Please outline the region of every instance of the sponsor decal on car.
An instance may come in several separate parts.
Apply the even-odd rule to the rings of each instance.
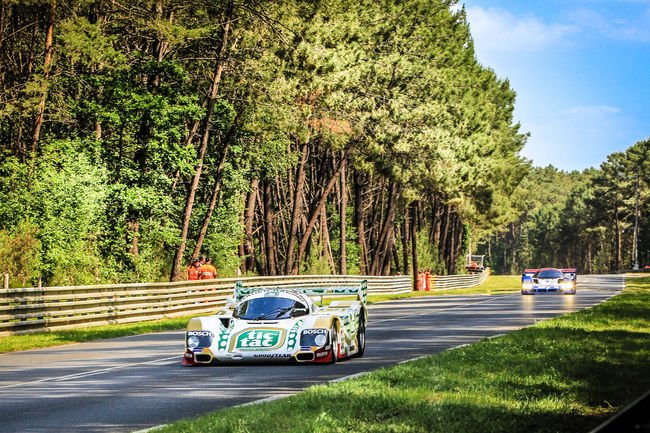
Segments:
[[[281,354],[254,354],[253,357],[254,358],[273,359],[271,358],[287,358],[291,357],[291,354],[287,354],[283,353]]]
[[[318,334],[326,334],[328,331],[325,329],[307,329],[303,331],[303,334],[309,335]]]
[[[254,329],[242,331],[233,336],[231,342],[231,351],[234,349],[238,349],[243,351],[250,350],[274,350],[281,346],[285,340],[286,332],[284,329],[270,328],[265,328],[261,329]]]
[[[206,330],[201,330],[199,331],[187,331],[187,336],[209,337],[212,337],[213,335],[214,334],[210,331]]]
[[[303,321],[299,319],[296,323],[292,328],[289,333],[287,341],[287,349],[292,351],[295,347],[298,341],[298,333],[302,325]]]
[[[234,324],[234,320],[231,320],[231,322],[230,326],[226,329],[221,331],[220,336],[219,334],[218,349],[220,351],[225,351],[227,347],[227,343],[231,332],[233,330]]]

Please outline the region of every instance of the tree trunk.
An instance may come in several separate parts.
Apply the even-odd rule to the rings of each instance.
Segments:
[[[515,275],[517,266],[516,257],[516,240],[515,227],[514,222],[510,224],[512,242],[513,242],[512,246],[511,255],[511,269],[510,273]]]
[[[277,268],[275,258],[275,239],[273,217],[272,190],[270,181],[266,180],[264,187],[264,220],[266,244],[266,268],[267,274],[272,276],[277,274]]]
[[[289,274],[293,267],[294,261],[296,237],[298,228],[302,213],[303,204],[302,199],[306,176],[305,168],[309,153],[309,144],[307,139],[302,145],[302,148],[300,164],[298,168],[297,181],[295,189],[293,192],[293,206],[290,227],[287,249],[287,258],[285,264],[285,274]]]
[[[282,274],[286,261],[286,255],[287,247],[286,243],[288,236],[287,219],[281,216],[287,215],[289,213],[284,209],[287,207],[286,202],[289,192],[285,190],[283,179],[276,175],[274,185],[277,187],[273,189],[273,202],[276,207],[275,212],[277,222],[279,220],[281,230],[276,228],[276,258],[277,272]]]
[[[622,232],[619,215],[619,211],[618,206],[616,206],[614,218],[615,218],[615,228],[616,232],[615,239],[615,246],[616,250],[615,257],[615,270],[618,271],[621,269],[622,257]]]
[[[169,45],[169,41],[165,40],[163,35],[160,30],[157,35],[157,38],[155,50],[155,54],[157,63],[160,64],[164,58],[167,53]],[[156,21],[160,22],[163,18],[163,0],[156,0],[154,8]],[[160,75],[157,71],[153,79],[153,84],[156,88],[160,85]],[[171,25],[173,14],[172,13],[169,20]]]
[[[407,276],[409,269],[409,236],[410,232],[409,223],[410,225],[408,211],[404,218],[404,220],[401,226],[402,255],[402,273]]]
[[[394,241],[391,250],[391,254],[392,256],[394,269],[395,269],[399,272],[401,268],[399,255],[397,249],[396,244]],[[390,275],[390,260],[386,260],[387,266],[387,270],[385,270],[385,275]],[[397,238],[396,233],[394,233],[392,237],[395,239]]]
[[[342,158],[341,178],[340,183],[341,198],[340,205],[340,275],[347,275],[347,250],[346,246],[347,232],[347,162]]]
[[[223,37],[218,51],[212,85],[209,93],[210,97],[208,102],[204,130],[193,181],[186,202],[181,233],[181,242],[175,254],[170,280],[175,281],[180,278],[182,261],[186,246],[189,227],[195,196],[201,175],[210,135],[210,131],[216,98],[217,97],[222,74],[225,62],[225,52],[230,29],[230,25],[232,18],[232,4],[230,2],[226,21],[223,30]]]
[[[446,204],[444,211],[444,219],[442,223],[441,232],[440,242],[438,250],[442,258],[445,263],[445,268],[448,268],[448,263],[446,259],[446,253],[448,238],[450,224],[451,206]]]
[[[435,198],[433,202],[434,209],[433,214],[433,224],[435,228],[434,231],[434,238],[432,244],[436,246],[440,246],[441,235],[442,219],[442,215],[443,209],[439,199]]]
[[[296,275],[299,273],[299,267],[304,256],[310,236],[317,221],[318,217],[323,210],[327,198],[335,184],[340,174],[343,162],[349,157],[350,148],[347,148],[335,172],[324,189],[311,217],[308,223],[299,246],[298,255],[297,259],[293,266],[291,274]]]
[[[367,275],[367,248],[365,234],[365,215],[363,199],[365,187],[361,180],[361,176],[358,171],[354,170],[355,209],[354,213],[355,219],[355,224],[357,231],[359,250],[359,266],[361,275]]]
[[[411,244],[412,264],[413,286],[414,291],[417,286],[417,280],[419,271],[418,266],[417,236],[417,201],[411,204],[410,212],[411,216],[411,222],[410,226],[411,232]]]
[[[209,206],[203,221],[192,257],[196,257],[200,254],[203,242],[206,234],[221,190],[223,173],[229,150],[229,147],[234,137],[238,122],[237,121],[238,117],[236,117],[225,138],[221,157],[215,176],[215,183],[213,188]]]
[[[328,226],[326,209],[324,206],[320,214],[321,233],[322,247],[322,255],[326,257],[332,274],[336,275],[336,266],[334,261],[332,252]]]
[[[48,80],[52,64],[53,52],[53,31],[55,20],[56,8],[57,2],[55,0],[51,2],[48,18],[48,23],[46,32],[45,47],[45,54],[43,66],[43,76],[48,86],[49,86]],[[47,88],[44,88],[41,94],[37,111],[34,123],[34,133],[33,133],[31,150],[32,154],[32,159],[36,158],[36,153],[37,149],[44,117],[45,105],[48,92]]]
[[[6,0],[0,0],[0,59],[2,59],[4,51],[4,42],[5,20],[5,12],[6,8],[5,3]],[[0,89],[4,90],[4,81],[3,62],[0,62]]]
[[[138,220],[133,220],[128,222],[128,229],[127,233],[131,234],[129,253],[134,257],[137,257],[139,254],[139,240],[140,234],[139,230],[140,226]]]
[[[251,190],[248,196],[245,218],[245,237],[244,250],[246,257],[245,273],[256,267],[257,262],[255,252],[253,236],[253,226],[258,193],[259,181],[256,177],[251,184]]]
[[[397,201],[399,193],[399,187],[396,181],[391,183],[391,184],[385,218],[377,240],[377,246],[374,252],[370,271],[371,275],[378,275],[382,273],[385,266],[386,259],[390,260],[391,236],[393,230],[397,207]]]

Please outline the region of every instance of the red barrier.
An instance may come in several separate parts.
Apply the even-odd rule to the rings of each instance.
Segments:
[[[425,275],[423,271],[420,271],[417,276],[416,286],[416,290],[419,291],[424,291],[426,286],[426,279]]]

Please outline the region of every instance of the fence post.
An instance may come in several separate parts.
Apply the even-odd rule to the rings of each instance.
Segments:
[[[6,273],[4,275],[4,282],[3,286],[6,291],[9,287],[9,275],[10,274]]]

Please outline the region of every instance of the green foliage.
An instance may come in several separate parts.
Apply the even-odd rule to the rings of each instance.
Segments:
[[[49,285],[72,285],[95,284],[101,281],[100,276],[101,260],[97,250],[97,240],[106,191],[106,172],[100,168],[85,154],[78,151],[86,145],[83,141],[56,141],[43,152],[45,156],[38,164],[32,192],[34,199],[31,215],[39,222],[38,237],[42,245],[42,273]]]
[[[6,272],[10,277],[10,287],[26,287],[35,285],[34,276],[39,274],[40,265],[41,245],[37,236],[37,228],[28,220],[17,225],[13,231],[0,230],[0,273],[3,279]]]
[[[239,216],[242,210],[238,194],[226,196],[216,211],[214,218],[215,224],[211,224],[210,231],[207,236],[202,253],[213,259],[213,264],[217,267],[219,277],[235,277],[241,261],[238,254],[238,249],[241,242],[242,234],[242,228],[239,222]]]
[[[31,201],[31,194],[29,194],[29,175],[28,166],[20,162],[17,158],[10,156],[0,158],[0,201],[0,229],[5,230],[11,230],[23,222],[29,208]]]
[[[316,2],[206,2],[187,7],[177,2],[163,2],[160,9],[127,0],[119,3],[82,1],[56,9],[52,74],[42,74],[43,29],[30,23],[41,22],[48,5],[43,2],[15,3],[2,18],[7,42],[0,45],[4,73],[0,91],[0,151],[9,157],[0,164],[0,229],[11,233],[29,217],[40,245],[38,270],[27,271],[33,279],[42,273],[50,284],[78,284],[84,282],[155,281],[168,277],[175,252],[192,250],[210,205],[215,182],[221,193],[207,230],[203,251],[215,258],[224,275],[233,275],[243,260],[239,257],[246,192],[256,180],[271,187],[273,210],[263,213],[261,199],[256,199],[251,232],[257,259],[255,269],[265,269],[264,242],[279,250],[278,259],[286,262],[294,199],[301,196],[296,237],[309,236],[311,248],[298,268],[319,267],[319,227],[304,233],[324,188],[345,151],[348,158],[348,173],[361,172],[366,182],[365,215],[368,259],[390,264],[372,272],[390,272],[398,224],[411,202],[423,204],[417,229],[424,234],[437,224],[442,209],[454,215],[444,227],[447,243],[431,246],[424,238],[417,241],[422,263],[440,273],[456,272],[468,243],[488,238],[514,222],[525,209],[513,194],[529,166],[519,155],[526,138],[512,119],[515,95],[508,82],[477,62],[464,10],[453,8],[454,1],[347,2],[339,0]],[[338,267],[341,204],[330,195],[325,206],[333,259]],[[349,203],[347,248],[349,273],[360,269],[362,251]],[[39,142],[33,142],[34,115],[45,94],[45,120]],[[303,143],[308,147],[304,190],[294,191]],[[551,212],[536,214],[543,223],[559,224]],[[265,224],[273,224],[275,239],[266,239]],[[394,217],[385,212],[388,201],[397,202]],[[180,233],[189,204],[188,234]],[[217,177],[222,156],[227,161],[221,177]],[[201,169],[198,185],[192,185],[193,175]],[[199,152],[205,136],[205,157]],[[356,187],[348,176],[348,191]]]
[[[511,225],[509,232],[497,237],[493,252],[492,264],[499,272],[518,273],[525,267],[555,266],[560,267],[577,267],[582,273],[601,273],[633,268],[635,258],[635,222],[638,227],[636,254],[640,265],[650,262],[648,251],[648,216],[650,209],[650,185],[647,174],[648,167],[647,158],[650,142],[646,140],[637,143],[625,151],[611,154],[599,169],[588,169],[582,172],[565,173],[552,167],[534,169],[515,192],[522,213],[519,221]]]
[[[435,245],[431,244],[428,234],[424,231],[419,231],[417,234],[418,262],[418,266],[420,270],[425,270],[430,269],[433,274],[442,275],[446,275],[447,273],[444,262],[440,259],[439,252]]]

